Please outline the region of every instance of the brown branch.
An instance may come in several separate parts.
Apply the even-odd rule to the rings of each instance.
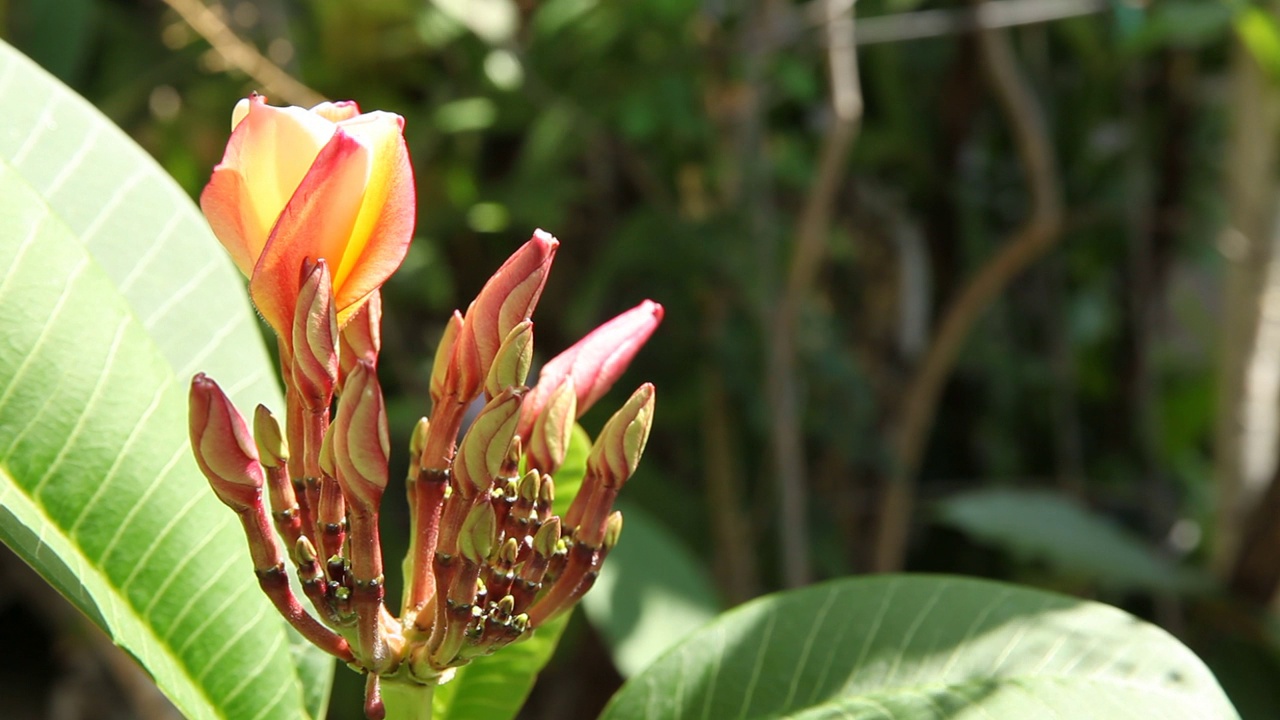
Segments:
[[[204,38],[227,64],[247,74],[268,96],[289,104],[308,107],[324,102],[324,96],[294,78],[259,52],[254,46],[240,38],[215,12],[198,0],[163,0],[193,29]]]
[[[997,2],[986,2],[971,8],[930,9],[864,18],[860,25],[857,40],[859,46],[947,36],[985,29],[992,29],[1042,23],[1105,12],[1111,8],[1107,0],[1002,0]]]
[[[896,463],[882,502],[881,519],[875,551],[875,570],[882,571],[900,570],[905,559],[909,522],[914,503],[916,473],[935,417],[939,398],[964,342],[975,322],[1016,276],[1054,246],[1061,232],[1063,214],[1061,195],[1051,145],[1040,108],[1024,78],[1020,75],[1008,36],[1003,30],[983,29],[976,37],[985,75],[1013,133],[1015,145],[1026,176],[1031,206],[1030,216],[971,279],[944,311],[938,332],[907,389],[893,443]]]
[[[1228,577],[1242,548],[1242,526],[1265,489],[1275,463],[1276,442],[1275,345],[1274,326],[1277,310],[1273,292],[1280,254],[1277,211],[1280,206],[1276,169],[1278,146],[1275,129],[1280,119],[1280,94],[1264,69],[1243,42],[1237,41],[1232,49],[1228,105],[1231,109],[1223,174],[1227,219],[1217,245],[1226,262],[1218,376],[1213,478],[1217,503],[1210,565],[1220,577]],[[1270,2],[1264,6],[1272,18],[1280,16],[1280,3]]]
[[[743,474],[736,460],[733,414],[721,369],[712,363],[703,368],[701,433],[705,471],[707,504],[709,512],[715,572],[718,585],[731,606],[744,602],[759,593],[759,574],[754,546],[753,525],[744,508],[745,491]],[[709,293],[704,300],[704,337],[708,347],[723,343],[722,336],[729,304],[723,294]]]
[[[829,67],[831,77],[833,118],[823,137],[816,178],[799,219],[786,283],[773,315],[766,366],[768,400],[771,413],[775,481],[779,498],[779,526],[784,582],[791,588],[811,581],[805,505],[807,471],[804,453],[795,338],[799,314],[825,254],[833,203],[847,168],[848,151],[855,137],[863,103],[858,78],[852,7],[840,0],[826,0],[830,15],[827,22]]]

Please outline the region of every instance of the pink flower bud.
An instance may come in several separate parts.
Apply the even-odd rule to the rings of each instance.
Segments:
[[[189,396],[189,427],[191,444],[196,461],[219,499],[236,512],[243,513],[261,505],[261,491],[264,481],[264,472],[246,422],[217,384],[201,372],[193,378]]]
[[[381,336],[380,331],[382,311],[381,292],[376,290],[341,330],[339,346],[339,370],[338,381],[340,386],[353,369],[358,361],[363,360],[376,368],[381,345]]]
[[[294,316],[292,332],[293,362],[292,371],[293,383],[307,408],[314,412],[328,409],[337,379],[338,364],[337,349],[338,328],[329,273],[327,263],[322,259],[313,264],[307,273],[300,290]]]
[[[573,379],[577,399],[575,419],[583,414],[612,387],[662,320],[664,313],[662,305],[646,299],[639,305],[619,315],[595,329],[570,348],[545,364],[541,371],[537,385],[532,388],[523,408],[518,433],[523,437],[528,437],[536,419],[543,413],[552,394],[568,379]]]
[[[346,381],[335,418],[330,430],[332,461],[344,497],[349,504],[359,506],[368,511],[376,511],[388,481],[388,462],[390,447],[384,402],[374,368],[366,362],[359,360]]]
[[[518,323],[530,318],[540,296],[559,242],[549,234],[538,229],[529,241],[514,253],[494,274],[484,286],[467,312],[457,340],[453,361],[457,375],[457,389],[459,398],[465,401],[479,394],[485,378],[504,339]]]

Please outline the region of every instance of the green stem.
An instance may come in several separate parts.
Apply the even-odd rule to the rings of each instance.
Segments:
[[[412,682],[384,680],[380,687],[382,700],[385,708],[385,720],[431,720],[433,711],[432,703],[435,684],[425,685]]]

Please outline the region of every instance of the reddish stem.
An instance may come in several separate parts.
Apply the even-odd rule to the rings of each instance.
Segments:
[[[410,587],[406,599],[403,617],[420,612],[436,593],[436,581],[433,566],[440,533],[441,517],[445,491],[448,483],[448,473],[438,470],[424,470],[420,468],[408,485],[411,524],[410,573]]]

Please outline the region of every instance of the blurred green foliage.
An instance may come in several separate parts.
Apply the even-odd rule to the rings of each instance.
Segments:
[[[798,216],[812,189],[822,134],[831,123],[825,49],[809,3],[774,4],[779,21],[755,35],[755,3],[568,0],[230,0],[217,7],[232,31],[318,93],[403,114],[420,191],[418,236],[404,268],[387,287],[382,371],[397,445],[425,409],[429,365],[442,322],[536,226],[554,232],[564,243],[536,318],[543,361],[610,316],[649,296],[667,307],[666,321],[618,388],[618,397],[645,379],[659,386],[658,419],[642,471],[625,493],[705,563],[709,577],[726,565],[714,518],[730,515],[755,571],[736,587],[759,593],[779,586],[764,351]],[[1046,114],[1068,210],[1060,245],[1004,292],[971,333],[942,401],[921,472],[924,502],[983,486],[1026,486],[1077,498],[1096,512],[1079,524],[1121,525],[1167,564],[1201,564],[1210,513],[1215,351],[1222,265],[1214,244],[1224,213],[1220,175],[1226,120],[1227,51],[1235,30],[1270,68],[1280,45],[1272,16],[1246,3],[1116,0],[1087,14],[1014,30],[1019,62]],[[973,35],[955,31],[944,37],[867,45],[858,49],[865,113],[839,189],[821,272],[803,300],[797,339],[810,524],[802,529],[822,577],[867,570],[880,485],[891,469],[890,432],[904,388],[922,349],[920,335],[1027,213],[1026,181],[1007,124],[983,78]],[[0,5],[2,35],[94,102],[145,146],[195,196],[220,156],[234,100],[260,87],[160,1],[9,0]],[[1217,626],[1140,592],[1119,592],[973,541],[918,514],[908,569],[964,572],[1075,589],[1178,624],[1195,646]],[[590,717],[610,695],[608,686],[587,692],[563,662],[552,662],[549,687],[537,689],[529,718],[549,707],[573,717]],[[861,0],[859,19],[913,11],[963,10],[959,3],[929,0]],[[1274,717],[1280,698],[1252,682],[1245,717]],[[591,657],[604,651],[576,621],[561,651]],[[711,476],[732,478],[733,507],[708,499]],[[589,431],[603,423],[602,411],[583,419]],[[714,467],[719,442],[732,466]],[[1274,652],[1243,643],[1275,666]],[[333,717],[357,706],[339,697]],[[1227,647],[1224,667],[1241,656]]]

